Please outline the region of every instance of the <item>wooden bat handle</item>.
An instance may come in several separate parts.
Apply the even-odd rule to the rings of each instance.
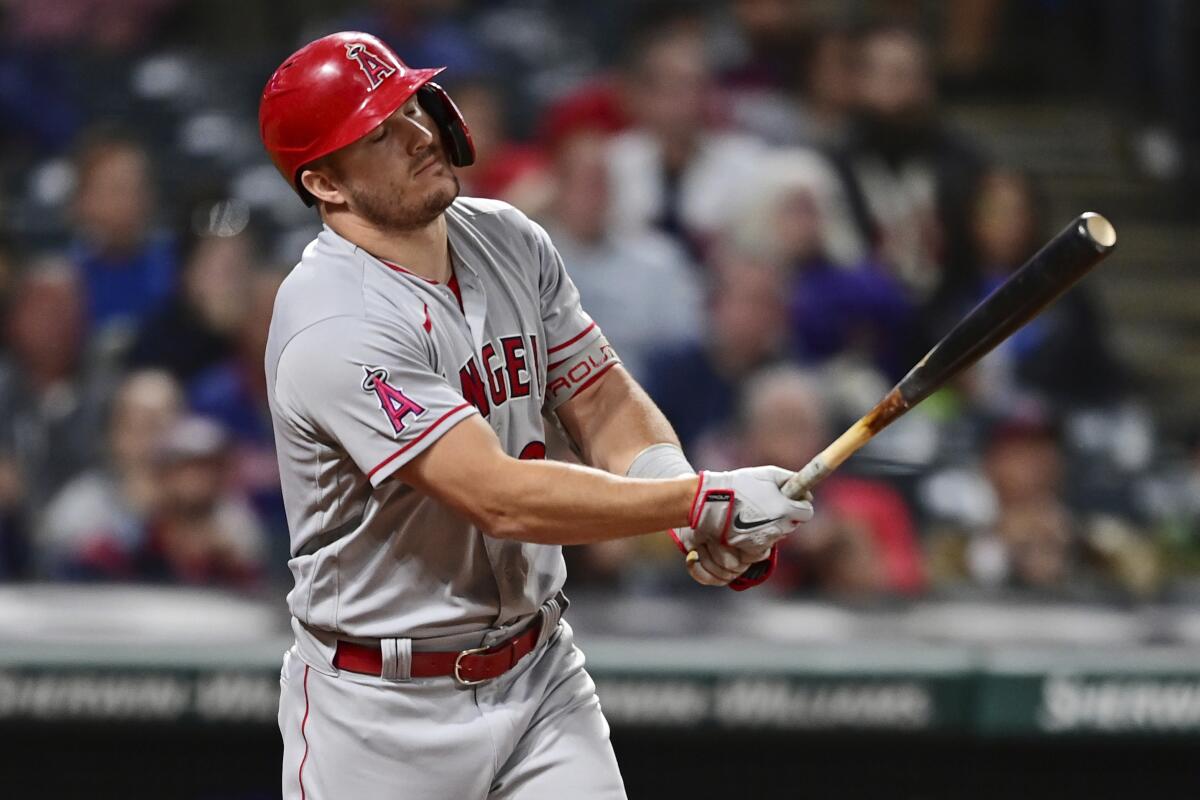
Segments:
[[[803,499],[808,491],[827,476],[864,445],[877,433],[906,411],[910,406],[898,388],[893,388],[873,409],[856,422],[785,483],[782,492],[793,500]],[[700,556],[694,551],[690,551],[685,559],[688,565],[694,564]]]
[[[822,480],[871,439],[874,434],[863,418],[853,425],[791,477],[783,486],[783,493],[793,500],[803,499],[809,490]]]
[[[842,464],[847,458],[862,447],[881,430],[908,410],[910,404],[897,386],[890,391],[873,409],[856,422],[785,483],[782,493],[795,500],[802,499],[809,490]]]

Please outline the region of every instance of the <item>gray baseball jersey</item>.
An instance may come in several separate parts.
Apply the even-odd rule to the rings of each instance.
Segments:
[[[562,587],[565,573],[560,547],[492,539],[450,509],[391,476],[468,416],[482,414],[511,456],[544,458],[548,414],[619,361],[595,324],[581,308],[576,290],[546,232],[514,208],[498,201],[460,198],[445,212],[457,286],[432,282],[372,256],[326,227],[309,246],[278,292],[266,352],[267,379],[291,541],[290,567],[296,583],[287,600],[292,614],[305,625],[364,638],[445,636],[500,626],[532,614]]]

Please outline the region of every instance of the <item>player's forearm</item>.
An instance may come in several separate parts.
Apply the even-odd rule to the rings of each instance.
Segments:
[[[679,446],[679,440],[667,419],[645,392],[623,367],[615,367],[594,385],[560,407],[558,414],[570,434],[580,448],[587,464],[615,474],[624,475],[636,456],[651,445],[663,443]]]
[[[485,532],[495,537],[540,543],[571,544],[595,542],[686,526],[699,479],[691,476],[661,480],[642,480],[616,476],[599,470],[551,461],[521,460],[506,454],[487,422],[477,415],[465,418],[436,441],[433,446],[399,469],[396,477],[468,517]]]
[[[698,479],[693,476],[664,480],[639,480],[615,476],[598,470],[561,463],[511,459],[503,468],[501,476],[473,496],[470,513],[485,532],[495,537],[547,544],[582,544],[621,538],[686,526]]]

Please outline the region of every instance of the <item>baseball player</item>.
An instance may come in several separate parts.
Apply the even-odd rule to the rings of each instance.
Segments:
[[[503,202],[459,197],[453,167],[471,164],[474,150],[464,121],[430,69],[410,69],[381,41],[364,33],[338,33],[312,42],[287,59],[267,82],[260,104],[260,134],[276,166],[305,202],[318,208],[324,227],[280,288],[271,323],[265,368],[289,525],[294,589],[287,595],[296,641],[284,658],[279,719],[284,745],[285,798],[621,798],[625,793],[593,685],[564,620],[562,547],[671,529],[682,549],[700,553],[688,568],[699,583],[745,588],[768,575],[776,543],[813,515],[810,503],[790,500],[779,489],[789,472],[771,467],[695,474],[667,422],[620,365],[620,360],[586,312],[550,240],[540,227]],[[545,460],[548,426],[561,426],[588,467]]]

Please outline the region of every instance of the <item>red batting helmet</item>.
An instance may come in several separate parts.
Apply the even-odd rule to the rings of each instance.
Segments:
[[[302,167],[365,136],[416,94],[421,107],[438,124],[451,164],[468,167],[474,160],[474,149],[466,123],[447,93],[431,79],[445,68],[415,69],[407,67],[385,43],[370,34],[344,31],[315,40],[288,57],[268,80],[260,101],[259,118],[261,138],[275,166],[309,206],[315,201],[299,182]]]

